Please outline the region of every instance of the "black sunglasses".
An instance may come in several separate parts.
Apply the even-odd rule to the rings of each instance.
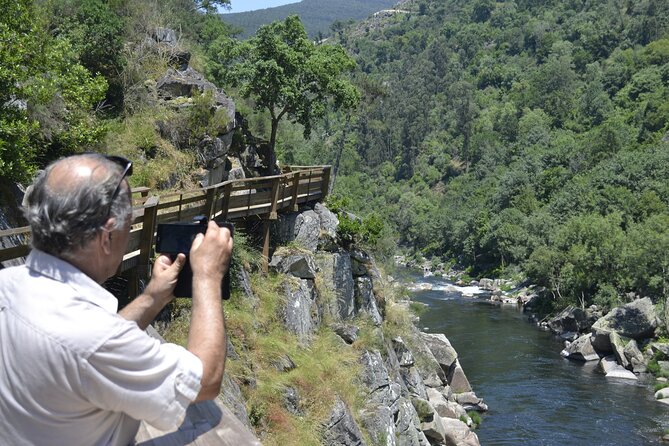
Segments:
[[[111,214],[111,209],[114,201],[117,197],[120,192],[123,180],[127,177],[132,176],[133,170],[133,163],[129,160],[125,158],[120,156],[110,155],[103,155],[107,160],[111,161],[120,166],[123,170],[117,186],[114,191],[112,195],[107,213],[107,220]]]

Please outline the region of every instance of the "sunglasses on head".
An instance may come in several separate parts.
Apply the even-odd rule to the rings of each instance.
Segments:
[[[110,218],[112,205],[114,201],[117,197],[120,192],[123,180],[127,177],[132,176],[133,170],[133,163],[129,160],[125,158],[120,156],[110,155],[103,155],[107,160],[111,161],[120,166],[123,170],[120,178],[111,198],[107,215],[107,219]]]

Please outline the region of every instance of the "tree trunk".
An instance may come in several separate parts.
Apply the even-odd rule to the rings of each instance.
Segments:
[[[271,124],[271,133],[269,145],[268,164],[268,170],[270,175],[274,175],[276,173],[276,159],[275,148],[278,126],[280,118],[273,118]]]

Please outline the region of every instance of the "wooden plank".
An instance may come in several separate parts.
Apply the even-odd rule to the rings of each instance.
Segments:
[[[30,226],[24,226],[24,227],[5,229],[7,230],[0,230],[0,237],[5,237],[17,235],[24,235],[30,233]]]
[[[28,255],[31,249],[30,245],[18,245],[13,247],[7,248],[0,250],[0,262],[17,259],[18,258],[23,257]]]

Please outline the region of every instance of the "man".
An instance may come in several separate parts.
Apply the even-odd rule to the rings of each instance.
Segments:
[[[190,257],[193,274],[192,316],[187,349],[173,344],[161,344],[143,331],[156,315],[172,298],[177,276],[186,259],[181,253],[173,263],[165,255],[157,258],[152,271],[152,277],[144,292],[118,313],[116,299],[101,286],[118,268],[127,247],[132,213],[130,191],[126,177],[132,173],[132,164],[123,158],[88,154],[64,158],[50,165],[37,178],[27,196],[25,213],[31,227],[33,249],[24,266],[0,270],[0,445],[125,445],[132,443],[142,419],[163,430],[180,426],[190,402],[216,398],[219,392],[225,364],[226,346],[220,287],[232,250],[230,231],[210,222],[205,235],[200,234],[193,242]]]

